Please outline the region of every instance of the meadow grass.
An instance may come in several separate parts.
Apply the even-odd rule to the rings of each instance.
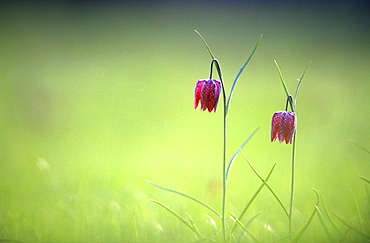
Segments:
[[[284,95],[273,60],[277,59],[288,87],[294,87],[308,61],[312,60],[300,92],[296,173],[292,229],[302,242],[369,242],[369,136],[367,107],[369,100],[367,33],[361,23],[365,15],[340,8],[329,11],[318,9],[247,7],[208,7],[165,5],[148,8],[134,7],[83,7],[62,5],[58,7],[7,4],[2,7],[0,51],[1,109],[0,216],[0,240],[27,242],[187,242],[202,238],[149,198],[164,203],[207,238],[222,241],[222,229],[217,214],[193,201],[147,184],[148,180],[194,197],[221,213],[222,183],[222,112],[211,114],[193,110],[194,83],[201,78],[206,78],[209,70],[209,56],[192,29],[197,29],[205,36],[221,64],[227,90],[231,89],[232,81],[260,35],[264,36],[258,50],[238,83],[229,112],[228,154],[232,156],[256,128],[260,127],[235,160],[229,175],[226,218],[227,232],[233,231],[233,241],[289,241],[288,216],[290,199],[291,147],[269,141],[272,112],[283,109]],[[246,207],[244,217],[237,218]]]

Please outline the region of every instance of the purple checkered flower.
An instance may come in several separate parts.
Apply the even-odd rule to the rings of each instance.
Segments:
[[[201,110],[203,111],[207,109],[208,109],[209,112],[216,111],[217,106],[219,99],[221,91],[221,82],[215,79],[209,79],[207,80],[199,80],[196,85],[195,90],[195,110],[198,106],[199,102],[201,103]]]
[[[274,141],[278,139],[280,143],[284,141],[285,139],[286,144],[290,143],[291,144],[296,130],[296,126],[297,122],[296,115],[294,112],[286,111],[279,111],[274,114],[272,118],[271,137],[271,141]]]

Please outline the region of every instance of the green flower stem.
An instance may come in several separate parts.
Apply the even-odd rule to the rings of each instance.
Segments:
[[[290,196],[289,217],[289,238],[291,242],[292,240],[292,220],[293,208],[294,194],[295,172],[295,167],[296,145],[296,138],[297,132],[295,132],[293,139],[292,157],[291,178],[291,189]],[[294,100],[292,97],[289,92],[284,80],[279,66],[276,60],[274,60],[274,62],[276,66],[279,73],[280,79],[287,97],[287,103],[289,103],[291,108],[292,112],[296,112],[296,103],[299,89],[304,76],[310,63],[308,64],[303,73],[297,85]],[[287,104],[286,107],[286,111],[288,107],[288,105]]]
[[[292,160],[291,177],[291,187],[290,198],[289,217],[289,236],[290,242],[292,239],[292,216],[293,210],[294,192],[295,174],[295,164],[296,146],[296,132],[295,132],[293,140],[292,156]]]
[[[290,204],[289,213],[289,229],[290,241],[292,238],[292,215],[293,207],[294,193],[295,173],[295,167],[296,147],[296,140],[297,132],[295,132],[293,139],[292,157],[291,186]],[[291,102],[292,111],[296,113],[297,98],[299,89],[302,81],[310,63],[311,62],[309,62],[304,71],[301,77],[298,81],[299,81],[297,85],[295,93],[294,100],[292,98],[288,92],[288,97],[290,104]],[[275,62],[278,68],[284,88],[287,92],[287,89],[284,82],[279,68],[276,61]]]
[[[224,135],[223,156],[223,187],[222,206],[222,224],[224,241],[226,242],[226,217],[225,219],[226,211],[226,195],[227,187],[226,168],[226,159],[227,153],[226,149],[227,145],[227,113],[226,98],[224,95],[224,127],[223,131]]]
[[[236,84],[238,81],[240,76],[254,54],[261,40],[262,34],[254,49],[246,61],[241,68],[234,81],[229,95],[227,100],[225,85],[223,79],[220,65],[218,61],[214,56],[212,52],[207,43],[200,33],[196,30],[194,30],[202,40],[206,47],[212,59],[211,66],[210,79],[212,79],[212,68],[214,64],[215,66],[222,86],[223,106],[224,110],[223,117],[223,163],[223,180],[222,203],[222,214],[221,212],[222,220],[222,228],[224,241],[225,243],[227,238],[226,235],[226,203],[227,181],[228,171],[226,162],[227,152],[227,116],[230,103]]]
[[[226,168],[227,146],[227,109],[226,96],[226,92],[223,79],[220,65],[217,59],[213,59],[212,61],[216,66],[216,67],[220,81],[222,85],[223,101],[224,112],[223,117],[223,125],[224,123],[223,130],[223,166],[223,182],[222,203],[222,224],[223,236],[225,243],[226,241],[226,216],[225,218],[226,212],[226,199],[227,183],[226,172],[227,168]]]
[[[210,79],[212,79],[212,70],[213,64],[214,64],[218,73],[220,80],[222,88],[223,106],[224,108],[223,119],[223,162],[222,166],[223,172],[223,180],[222,201],[222,210],[221,214],[222,224],[223,237],[225,242],[226,242],[226,217],[225,219],[226,211],[226,201],[227,181],[227,177],[226,173],[227,169],[226,167],[227,147],[227,110],[226,95],[226,91],[224,83],[222,76],[222,73],[220,65],[217,59],[213,58],[211,62],[211,72]],[[211,52],[209,48],[210,55],[213,56]]]

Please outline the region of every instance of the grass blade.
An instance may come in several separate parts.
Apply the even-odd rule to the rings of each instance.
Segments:
[[[316,209],[321,223],[327,236],[331,243],[332,242],[336,242],[335,238],[327,223],[318,206],[315,206]]]
[[[222,75],[222,74],[219,62],[218,61],[213,54],[209,46],[205,40],[200,33],[196,30],[194,30],[202,40],[208,51],[212,59],[213,60],[214,60],[216,64],[215,65],[221,82],[222,82],[223,86],[223,90],[224,100],[226,96],[226,95],[224,91],[225,91]]]
[[[296,90],[294,98],[294,103],[296,107],[296,102],[298,94],[299,89],[304,76],[308,68],[310,63],[312,62],[310,61],[306,67],[300,79],[299,80]]]
[[[263,179],[263,183],[260,186],[255,192],[249,201],[246,205],[245,207],[238,218],[238,220],[242,220],[241,219],[244,215],[247,210],[255,199],[262,189],[266,184],[266,183],[272,174],[273,171],[276,165],[276,162],[272,167],[268,175],[264,181]],[[231,231],[232,233],[235,230],[236,226],[236,224],[235,224]]]
[[[282,73],[278,64],[276,60],[274,60],[274,62],[278,70],[279,76],[285,92],[287,97],[291,96],[290,95],[290,94],[283,78]],[[288,99],[291,107],[292,111],[295,112],[295,108],[293,102],[293,100],[292,99]]]
[[[336,231],[338,233],[342,235],[343,235],[341,231],[338,227],[333,221],[326,207],[326,205],[321,195],[320,194],[319,192],[320,198],[322,202],[322,207],[329,221],[333,227]]]
[[[236,225],[238,225],[242,228],[243,232],[244,232],[250,236],[255,242],[259,242],[257,238],[253,236],[247,228],[247,226],[251,224],[252,222],[259,214],[258,214],[251,218],[251,219],[246,225],[246,226],[231,212],[228,209],[229,214],[231,215],[231,219],[235,222],[236,222]]]
[[[212,59],[216,59],[215,58],[207,43],[200,33],[196,30],[194,30],[202,40],[206,47]]]
[[[350,143],[351,143],[357,147],[361,149],[369,154],[370,154],[370,151],[364,147],[360,145],[359,145],[356,143],[349,140],[346,140]]]
[[[300,238],[303,234],[310,224],[313,218],[317,211],[316,208],[319,204],[320,197],[318,192],[314,189],[313,189],[317,196],[317,201],[314,209],[309,219],[306,224],[303,225],[297,232],[292,239],[292,242],[298,242]]]
[[[253,166],[247,158],[243,151],[242,152],[245,158],[249,165],[252,169],[262,182],[266,182],[265,183],[266,186],[273,195],[280,205],[287,216],[288,217],[289,217],[289,213],[288,212],[281,201],[277,195],[272,189],[267,182],[264,181],[262,177]],[[275,162],[274,167],[276,164]]]
[[[364,230],[363,220],[360,210],[357,199],[356,198],[353,191],[351,190],[352,195],[355,203],[357,214],[360,227],[362,230],[362,232],[366,232]]]
[[[226,173],[226,180],[228,180],[228,177],[232,166],[235,160],[238,155],[242,150],[244,147],[250,140],[258,130],[261,127],[259,127],[255,129],[252,133],[240,147],[237,151],[233,156],[228,166]]]
[[[199,239],[204,239],[205,237],[203,236],[194,222],[194,221],[190,215],[186,212],[185,213],[187,216],[190,222],[190,224],[194,230],[194,232],[195,232]]]
[[[185,197],[194,201],[207,208],[213,212],[219,217],[222,218],[221,214],[220,214],[214,209],[208,205],[197,199],[184,193],[171,189],[167,188],[157,185],[155,183],[148,181],[147,182],[160,189],[168,191]]]
[[[370,180],[369,180],[365,178],[360,176],[361,179],[370,184]]]
[[[192,231],[196,234],[197,234],[197,233],[193,226],[182,217],[170,208],[164,204],[156,200],[150,199],[148,200],[151,202],[153,202],[161,206],[173,215],[185,225]]]
[[[336,214],[332,211],[330,211],[334,216],[346,226],[350,229],[355,233],[364,238],[368,240],[370,240],[370,236],[367,235],[362,232],[346,222],[346,221],[341,218]]]
[[[227,106],[227,111],[228,111],[233,93],[235,89],[235,87],[242,73],[249,62],[253,56],[259,45],[261,41],[262,37],[262,35],[261,34],[260,38],[257,43],[252,52],[248,58],[240,69],[237,75],[236,76],[231,88],[227,103],[226,108]]]

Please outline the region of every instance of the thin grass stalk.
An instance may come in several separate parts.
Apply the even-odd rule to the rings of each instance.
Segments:
[[[202,239],[203,237],[203,235],[194,228],[192,224],[188,222],[182,217],[177,213],[169,207],[166,205],[156,200],[150,199],[148,200],[151,202],[153,202],[161,206],[169,212],[178,219],[192,231],[193,231],[198,238],[198,239]]]
[[[291,96],[290,95],[290,94],[286,85],[279,66],[276,60],[274,60],[276,66],[279,74],[280,79],[282,84],[287,97]],[[293,99],[288,99],[290,105],[293,112],[295,112],[295,105],[293,103]]]
[[[234,222],[235,220],[236,225],[239,225],[245,233],[249,235],[255,242],[259,242],[258,240],[247,228],[232,212],[228,210],[228,211],[231,216],[231,218]],[[259,215],[257,214],[256,216],[252,218],[252,220],[257,216]]]
[[[254,172],[259,178],[261,181],[265,183],[265,185],[269,190],[278,202],[279,204],[282,208],[287,217],[289,217],[289,213],[288,212],[281,201],[277,195],[272,189],[267,182],[268,181],[264,181],[264,180],[260,174],[258,172],[253,166],[246,156],[244,152],[242,151],[241,151],[245,159],[251,168]],[[275,162],[274,167],[276,164]]]
[[[336,242],[335,236],[334,235],[326,221],[318,206],[315,206],[316,209],[319,217],[319,219],[328,238],[330,242]]]
[[[370,240],[370,235],[367,235],[360,230],[353,226],[348,223],[336,214],[331,210],[329,211],[340,221],[346,226],[350,229],[355,233],[364,238],[368,240]]]
[[[147,181],[147,182],[160,189],[168,191],[185,197],[194,201],[207,208],[214,213],[219,217],[221,218],[222,217],[220,213],[219,213],[214,209],[210,206],[203,202],[191,196],[181,192],[171,189],[160,186],[150,181]]]
[[[260,38],[257,43],[255,47],[250,55],[243,65],[240,69],[238,73],[235,78],[231,88],[230,93],[228,98],[226,108],[227,106],[227,113],[230,106],[231,99],[233,95],[233,93],[235,89],[235,87],[242,73],[249,62],[253,56],[259,45],[261,41],[262,37],[262,35],[261,34]]]
[[[361,213],[358,202],[353,191],[351,190],[352,195],[355,203],[358,219],[360,227],[363,232],[365,232],[365,228],[363,224],[363,220],[364,221],[362,216]]]
[[[263,181],[262,179],[262,184],[260,186],[255,192],[246,205],[241,213],[238,218],[238,220],[241,220],[244,215],[249,207],[258,195],[265,185],[267,185],[267,183],[276,165],[276,162],[272,167],[266,178]],[[235,229],[237,225],[235,223],[234,226],[231,230],[231,233],[234,232]]]
[[[313,211],[309,219],[296,233],[291,241],[292,242],[298,242],[300,238],[303,234],[307,228],[310,224],[317,211],[316,208],[316,206],[319,206],[320,197],[318,192],[313,188],[313,190],[316,194],[317,198],[317,201]]]
[[[226,173],[226,180],[228,180],[229,174],[233,165],[234,162],[239,153],[242,152],[244,155],[244,157],[246,157],[244,153],[242,149],[244,148],[244,147],[250,140],[253,136],[258,130],[261,127],[259,127],[255,129],[252,133],[240,147],[234,155],[229,163]]]
[[[319,193],[322,203],[322,207],[326,215],[326,216],[334,229],[335,229],[338,234],[342,235],[342,237],[344,236],[340,229],[338,227],[334,222],[332,219],[332,218],[329,213],[324,200],[320,194]]]

